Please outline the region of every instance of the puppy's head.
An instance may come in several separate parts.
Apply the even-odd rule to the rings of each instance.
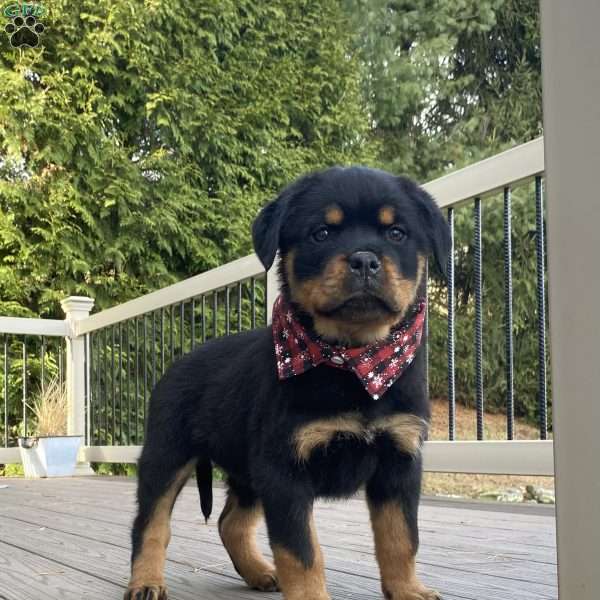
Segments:
[[[284,295],[309,317],[315,330],[326,339],[351,345],[361,345],[386,337],[392,326],[399,322],[415,299],[419,286],[423,280],[426,256],[433,255],[442,271],[445,271],[450,241],[448,225],[433,199],[422,189],[410,180],[381,171],[363,167],[335,168],[303,177],[288,187],[273,201],[263,208],[253,224],[253,239],[256,252],[266,269],[270,269],[279,248],[281,261],[280,266]]]

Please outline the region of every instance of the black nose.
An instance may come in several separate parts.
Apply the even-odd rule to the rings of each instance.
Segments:
[[[373,252],[365,251],[359,251],[353,253],[349,258],[349,265],[352,273],[363,278],[375,275],[381,270],[381,264],[377,256]]]

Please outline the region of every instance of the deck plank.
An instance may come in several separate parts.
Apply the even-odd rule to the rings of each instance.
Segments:
[[[11,479],[0,480],[8,488],[0,489],[0,547],[4,568],[0,568],[0,599],[13,600],[48,598],[119,598],[128,576],[129,530],[135,507],[135,482],[130,478],[90,478],[31,481]],[[424,581],[442,592],[445,600],[524,600],[534,597],[546,600],[557,600],[554,518],[551,511],[528,511],[522,507],[512,512],[489,505],[475,510],[466,505],[425,502],[421,509],[421,547],[418,559],[418,569]],[[215,487],[215,513],[207,525],[201,519],[196,489],[190,485],[185,488],[174,510],[173,531],[166,571],[172,600],[278,599],[278,593],[257,593],[247,589],[234,570],[218,538],[215,520],[224,502],[224,489]],[[380,599],[381,595],[365,501],[358,498],[346,502],[318,503],[315,511],[319,538],[324,550],[329,588],[335,600]],[[259,542],[266,555],[271,555],[263,526],[259,531]]]

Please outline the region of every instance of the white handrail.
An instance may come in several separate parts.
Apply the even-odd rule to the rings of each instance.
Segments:
[[[29,335],[67,337],[70,333],[70,329],[68,323],[62,320],[29,318],[7,317],[0,317],[0,333],[19,335]]]
[[[464,168],[453,172],[427,183],[423,186],[435,199],[440,207],[445,208],[478,197],[482,197],[496,192],[509,185],[514,185],[544,172],[544,153],[543,136],[520,145]]]
[[[266,274],[264,268],[256,256],[252,254],[143,296],[98,313],[80,321],[75,326],[77,335],[82,335],[131,318],[210,292],[215,291],[249,278]]]

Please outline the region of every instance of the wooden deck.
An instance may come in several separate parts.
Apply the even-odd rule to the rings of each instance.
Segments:
[[[129,478],[86,478],[30,481],[0,478],[0,598],[6,600],[95,599],[99,600],[120,599],[128,577],[129,528],[134,508],[135,482]],[[536,600],[557,598],[554,512],[550,507],[482,505],[424,500],[421,512],[421,548],[418,561],[420,574],[426,583],[442,592],[445,600]],[[246,588],[232,567],[218,538],[216,518],[223,503],[223,489],[215,488],[215,512],[207,526],[201,518],[196,488],[188,484],[176,506],[166,574],[172,600],[277,599],[281,594],[255,592]],[[316,512],[317,525],[326,560],[329,589],[334,599],[381,599],[366,506],[360,497],[347,502],[319,503]],[[263,529],[260,533],[261,542],[268,555],[268,547]]]

